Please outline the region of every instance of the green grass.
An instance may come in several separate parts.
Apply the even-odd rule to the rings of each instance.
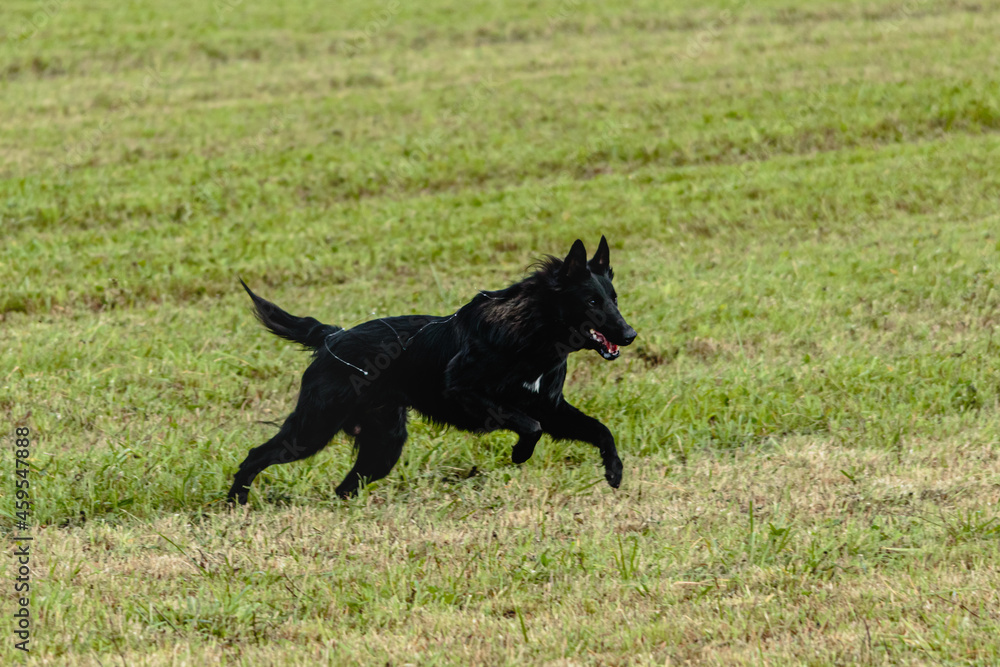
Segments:
[[[989,664],[1000,662],[1000,215],[999,2],[818,2],[534,3],[301,2],[41,3],[5,3],[0,41],[0,402],[10,443],[17,425],[33,430],[33,665],[320,664]],[[331,493],[352,462],[345,437],[309,461],[271,468],[254,484],[249,511],[230,511],[222,501],[236,466],[291,408],[306,356],[259,329],[236,277],[291,311],[347,326],[379,314],[451,313],[480,289],[509,285],[539,254],[563,254],[578,236],[593,248],[602,233],[609,237],[622,311],[641,335],[615,364],[585,352],[571,358],[568,398],[612,428],[626,467],[621,490],[609,490],[592,447],[544,440],[528,464],[510,465],[511,434],[476,437],[414,420],[403,460],[390,476],[345,504]],[[16,601],[10,576],[0,592],[5,620],[0,662],[22,659],[9,632]],[[14,456],[8,446],[0,486],[5,530],[13,525]]]

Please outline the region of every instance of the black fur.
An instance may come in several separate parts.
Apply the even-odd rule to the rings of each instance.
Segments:
[[[274,334],[314,350],[314,359],[303,375],[297,406],[274,437],[249,452],[236,474],[228,499],[246,503],[250,483],[267,466],[303,459],[319,451],[341,430],[355,438],[357,462],[335,491],[343,498],[355,494],[362,480],[373,481],[386,476],[397,462],[407,435],[407,411],[412,407],[434,421],[481,433],[504,429],[519,435],[511,456],[515,463],[527,462],[543,432],[557,439],[581,440],[595,445],[601,453],[607,482],[617,489],[623,472],[611,432],[599,421],[570,406],[562,396],[568,354],[583,349],[593,349],[609,360],[618,357],[618,347],[630,344],[637,334],[618,311],[607,242],[603,236],[595,256],[587,261],[583,243],[578,239],[565,259],[550,257],[539,263],[531,275],[506,289],[481,293],[451,316],[398,316],[369,321],[348,330],[289,314],[244,287],[253,301],[258,319]]]

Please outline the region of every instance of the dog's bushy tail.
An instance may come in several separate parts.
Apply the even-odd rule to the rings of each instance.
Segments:
[[[327,336],[340,330],[340,327],[324,324],[311,317],[297,317],[286,312],[274,304],[258,296],[240,279],[241,284],[253,301],[256,317],[267,329],[277,336],[315,350],[322,346]]]

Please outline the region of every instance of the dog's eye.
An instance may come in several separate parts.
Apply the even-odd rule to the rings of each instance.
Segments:
[[[590,298],[589,300],[589,304],[592,306],[596,306],[597,304],[597,299],[595,298]]]

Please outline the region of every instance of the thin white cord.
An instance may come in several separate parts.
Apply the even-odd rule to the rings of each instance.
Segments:
[[[327,335],[324,339],[324,345],[328,352],[337,360],[359,371],[365,376],[369,375],[369,372],[341,358],[332,351],[329,346],[329,340],[339,334],[347,331],[351,331],[354,329],[340,329]],[[458,315],[457,311],[450,316],[442,320],[428,322],[409,338],[411,343],[417,335],[430,325],[446,323]],[[397,341],[405,352],[407,346],[403,345],[402,341],[398,333],[384,318],[380,318],[380,321],[391,329],[396,335]]]
[[[366,376],[370,373],[349,362],[348,362],[332,352],[329,346],[329,339],[347,330],[343,329],[340,329],[327,335],[324,340],[324,345],[328,352],[337,360],[359,371]]]

